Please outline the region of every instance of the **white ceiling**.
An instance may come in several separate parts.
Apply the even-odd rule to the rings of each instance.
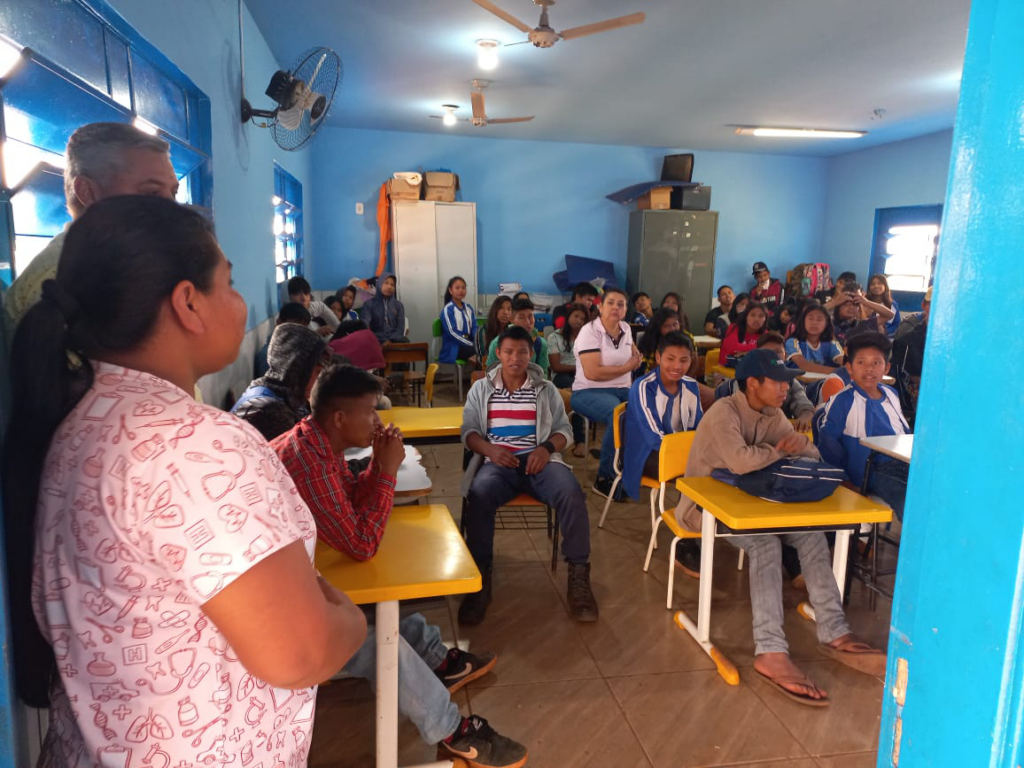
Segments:
[[[341,54],[345,78],[328,119],[339,126],[524,139],[828,156],[933,132],[953,126],[970,0],[559,0],[550,13],[553,28],[560,30],[638,11],[647,13],[645,24],[555,44],[545,51],[528,44],[501,49],[499,68],[487,74],[477,68],[475,40],[492,37],[509,44],[526,38],[524,34],[467,0],[244,0],[276,57],[287,68],[308,47],[325,44]],[[426,115],[439,114],[441,103],[459,104],[462,117],[470,115],[470,80],[475,77],[490,78],[486,109],[490,117],[537,115],[532,123],[479,127],[464,122],[449,130]],[[870,136],[856,140],[777,140],[734,135],[729,125],[757,125],[868,130]],[[541,11],[529,0],[494,0],[498,5],[533,26]],[[887,111],[880,121],[872,114],[877,107]]]

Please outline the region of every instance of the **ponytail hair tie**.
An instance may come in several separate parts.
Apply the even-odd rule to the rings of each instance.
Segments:
[[[43,282],[42,289],[42,298],[54,304],[63,317],[68,326],[76,319],[80,312],[80,304],[51,278]]]

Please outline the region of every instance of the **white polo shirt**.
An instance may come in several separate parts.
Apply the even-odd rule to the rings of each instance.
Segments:
[[[598,317],[581,328],[574,343],[573,350],[578,362],[573,387],[573,391],[595,388],[629,388],[632,382],[629,370],[614,379],[602,381],[595,381],[588,379],[580,358],[583,354],[596,351],[600,352],[600,364],[606,366],[616,366],[625,364],[631,359],[633,352],[633,343],[631,330],[628,324],[620,321],[619,325],[620,335],[616,340],[607,331]]]

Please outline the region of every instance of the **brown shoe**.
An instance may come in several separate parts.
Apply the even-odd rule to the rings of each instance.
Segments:
[[[590,564],[577,564],[569,563],[568,586],[568,594],[569,612],[573,619],[579,622],[593,622],[598,620],[598,607],[591,588],[589,576],[590,572]]]

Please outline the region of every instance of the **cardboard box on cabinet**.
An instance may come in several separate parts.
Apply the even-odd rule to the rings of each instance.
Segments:
[[[670,210],[672,187],[657,187],[645,193],[637,199],[637,208],[641,210]]]
[[[443,172],[425,172],[424,177],[424,199],[429,201],[454,202],[456,198],[456,192],[459,188],[458,174]]]

